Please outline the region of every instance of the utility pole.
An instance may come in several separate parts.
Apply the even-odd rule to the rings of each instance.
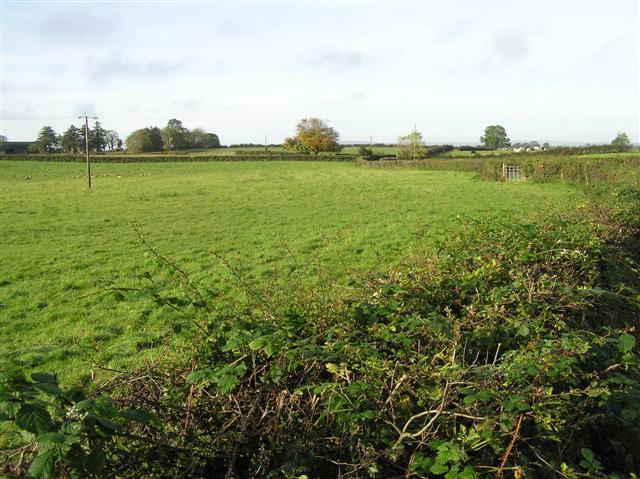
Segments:
[[[267,139],[267,135],[265,135],[264,138],[265,151],[268,151]]]
[[[88,186],[91,191],[92,186],[91,177],[91,168],[89,152],[89,135],[88,118],[90,118],[86,115],[79,116],[78,119],[83,119],[84,117],[85,123],[85,150],[86,154],[87,176]],[[97,120],[97,117],[90,117],[93,119]]]

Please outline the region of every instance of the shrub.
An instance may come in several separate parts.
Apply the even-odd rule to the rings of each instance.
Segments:
[[[374,155],[372,149],[368,148],[364,145],[363,145],[358,148],[358,156],[364,158],[370,158]]]

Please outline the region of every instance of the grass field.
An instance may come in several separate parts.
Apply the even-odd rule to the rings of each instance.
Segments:
[[[138,284],[140,275],[146,271],[159,281],[168,280],[133,231],[136,224],[150,244],[176,261],[197,280],[224,294],[239,291],[229,271],[212,252],[225,257],[257,285],[266,285],[275,277],[302,273],[307,281],[318,281],[325,272],[340,276],[350,268],[382,270],[422,248],[432,248],[438,240],[460,228],[466,218],[510,216],[516,221],[531,219],[546,204],[570,206],[583,200],[581,191],[565,184],[517,184],[479,181],[473,174],[458,172],[372,170],[349,163],[244,162],[240,163],[94,164],[94,191],[87,192],[82,163],[0,162],[1,211],[0,258],[0,360],[16,356],[34,365],[60,371],[73,378],[89,368],[89,354],[112,367],[129,365],[155,353],[155,349],[138,351],[135,344],[154,339],[172,316],[142,297],[126,302],[99,293],[112,283],[121,286]]]

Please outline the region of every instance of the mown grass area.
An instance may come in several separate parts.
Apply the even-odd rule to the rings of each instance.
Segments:
[[[175,283],[140,242],[134,224],[158,251],[171,257],[197,281],[210,287],[212,296],[228,294],[237,296],[242,289],[234,275],[238,272],[258,288],[275,288],[293,278],[307,282],[323,282],[327,275],[348,276],[350,268],[381,270],[399,263],[418,248],[434,248],[438,241],[459,229],[465,220],[476,217],[530,220],[545,204],[572,206],[582,201],[582,192],[568,185],[505,184],[481,181],[468,172],[389,171],[365,169],[353,164],[276,162],[156,164],[95,164],[94,191],[87,192],[83,165],[71,163],[2,162],[0,173],[2,199],[0,241],[0,359],[11,357],[27,360],[35,367],[57,371],[69,379],[87,371],[94,360],[115,368],[132,365],[158,353],[158,349],[137,349],[153,340],[174,320],[170,312],[142,296],[123,302],[104,292],[108,287],[140,285],[139,277],[148,271],[156,282]],[[232,264],[235,274],[222,262]]]

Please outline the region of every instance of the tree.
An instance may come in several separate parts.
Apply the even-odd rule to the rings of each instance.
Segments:
[[[509,138],[507,136],[505,129],[500,125],[493,125],[486,127],[484,134],[479,140],[488,148],[494,149],[501,148],[509,147],[511,143]]]
[[[417,159],[422,157],[425,152],[423,136],[420,132],[414,130],[414,131],[407,135],[399,137],[398,141],[400,149],[397,155],[398,159]]]
[[[60,139],[59,136],[52,127],[48,126],[44,126],[40,131],[38,135],[36,143],[36,147],[39,152],[43,152],[48,154],[54,152],[58,149]]]
[[[113,130],[106,130],[105,135],[106,147],[111,151],[116,150],[121,148],[122,142],[119,137],[118,133]]]
[[[296,125],[297,133],[295,137],[285,140],[285,145],[294,145],[295,149],[299,151],[307,151],[316,154],[322,151],[339,151],[342,147],[338,144],[339,136],[338,132],[321,119],[313,118],[303,119]]]
[[[288,137],[286,138],[285,138],[282,145],[285,150],[294,151],[301,151],[302,149],[301,145],[300,144],[295,137]]]
[[[61,147],[63,151],[70,153],[78,153],[84,149],[84,136],[80,128],[73,125],[69,125],[71,126],[65,131],[61,137],[60,142]]]
[[[89,132],[89,145],[92,150],[99,153],[104,151],[107,143],[106,136],[107,131],[103,129],[98,121],[95,121],[93,128]]]
[[[190,131],[190,139],[192,148],[215,148],[220,147],[220,142],[218,136],[212,133],[207,132],[202,128],[195,128]]]
[[[165,150],[169,151],[189,148],[191,143],[190,134],[189,130],[183,126],[181,121],[177,119],[170,119],[167,124],[167,125],[162,131],[162,137],[164,148]]]
[[[611,143],[611,146],[621,151],[629,149],[631,146],[631,144],[627,133],[621,132],[620,131]]]
[[[7,140],[7,137],[3,135],[0,135],[0,152],[4,153]]]
[[[159,128],[155,127],[150,127],[137,130],[131,133],[126,140],[126,147],[128,152],[135,153],[161,151],[163,148],[163,141],[162,134]]]

